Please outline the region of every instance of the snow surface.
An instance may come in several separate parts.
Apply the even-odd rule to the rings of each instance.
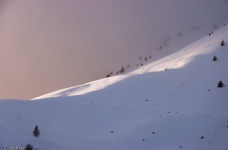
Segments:
[[[181,50],[170,55],[155,62],[150,63],[146,65],[142,66],[139,64],[140,68],[136,69],[136,70],[126,74],[112,77],[110,78],[106,78],[81,85],[64,89],[47,94],[44,95],[33,99],[33,100],[46,98],[71,96],[80,95],[99,90],[111,85],[112,85],[125,79],[136,75],[151,72],[163,71],[167,68],[168,69],[179,69],[185,66],[194,59],[198,56],[201,55],[210,53],[216,50],[220,47],[221,39],[226,39],[227,33],[223,30],[227,30],[225,28],[220,30],[213,34],[213,36],[207,36],[187,46]],[[178,44],[184,42],[179,40]],[[172,49],[174,49],[178,46],[176,46]]]
[[[61,90],[41,96],[30,101],[16,100],[0,100],[0,146],[10,146],[31,144],[36,148],[41,150],[72,149],[89,150],[93,149],[98,150],[149,150],[154,149],[159,150],[163,150],[167,149],[171,150],[182,149],[190,150],[197,149],[204,149],[211,150],[220,149],[224,150],[228,149],[228,92],[227,88],[228,82],[228,46],[220,46],[222,39],[228,44],[228,26],[225,26],[216,31],[210,36],[206,36],[187,46],[181,50],[154,62],[147,62],[147,64],[139,67],[135,70],[122,75],[115,76],[99,80],[82,85]],[[31,135],[36,124],[39,127],[41,134],[38,138]],[[224,88],[218,88],[217,85],[220,80],[225,84]],[[218,60],[213,62],[213,56],[217,56]],[[200,136],[204,136],[203,140]]]

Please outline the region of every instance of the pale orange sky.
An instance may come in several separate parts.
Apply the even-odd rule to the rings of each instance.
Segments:
[[[108,73],[117,71],[122,67],[137,61],[139,56],[146,56],[150,51],[154,51],[164,39],[177,33],[189,29],[192,25],[222,24],[228,21],[228,0],[222,0],[211,1],[205,0],[144,0],[140,1],[136,0],[69,0],[65,1],[61,0],[2,0],[0,4],[0,99],[30,99],[60,89],[85,83],[105,77]]]

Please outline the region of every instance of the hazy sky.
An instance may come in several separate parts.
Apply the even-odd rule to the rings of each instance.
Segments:
[[[220,24],[228,21],[228,0],[125,0],[0,0],[0,99],[7,99],[11,98],[24,99],[29,99],[57,90],[84,83],[105,77],[109,72],[115,72],[121,68],[138,60],[138,57],[146,55],[151,51],[153,53],[162,41],[166,38],[188,29],[193,25]]]

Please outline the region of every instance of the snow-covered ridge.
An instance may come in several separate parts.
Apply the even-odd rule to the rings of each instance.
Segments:
[[[152,149],[161,150],[177,150],[181,149],[188,150],[203,150],[228,149],[228,100],[227,102],[228,92],[227,88],[228,82],[228,45],[228,28],[225,26],[215,32],[210,36],[206,36],[181,50],[153,63],[149,63],[129,73],[92,82],[83,85],[54,92],[39,98],[45,98],[31,101],[15,100],[0,100],[0,147],[6,146],[11,147],[29,144],[40,150],[89,150],[93,149],[98,150],[148,150]],[[36,124],[40,130],[39,138],[32,135],[33,131]],[[224,87],[218,89],[217,85],[220,80],[224,83]],[[220,44],[223,39],[226,45],[222,47]],[[217,61],[213,61],[213,56],[217,56]]]
[[[196,58],[195,57],[213,52],[217,48],[221,45],[217,44],[220,43],[222,38],[223,39],[227,41],[227,35],[228,27],[226,26],[218,30],[210,36],[207,35],[203,38],[187,46],[181,50],[166,57],[154,62],[148,64],[143,66],[136,70],[126,74],[107,78],[91,82],[81,85],[64,89],[60,90],[40,96],[36,98],[32,99],[33,100],[48,98],[55,97],[60,97],[80,95],[95,91],[100,90],[106,87],[114,84],[125,79],[135,75],[150,72],[164,71],[166,68],[169,69],[179,69],[183,67]]]

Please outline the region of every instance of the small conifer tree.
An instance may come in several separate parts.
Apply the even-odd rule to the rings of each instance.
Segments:
[[[40,131],[37,125],[36,124],[34,131],[33,130],[33,134],[35,137],[39,137],[40,133]]]
[[[219,81],[217,88],[218,87],[223,87],[224,85],[222,81]]]
[[[123,66],[120,71],[120,73],[126,72],[125,71],[124,67]]]
[[[33,146],[29,144],[27,144],[24,150],[33,150]]]
[[[222,39],[221,46],[224,46],[225,44],[223,40]]]
[[[213,61],[217,61],[217,57],[215,55],[213,58]]]
[[[106,77],[110,77],[109,73]]]

